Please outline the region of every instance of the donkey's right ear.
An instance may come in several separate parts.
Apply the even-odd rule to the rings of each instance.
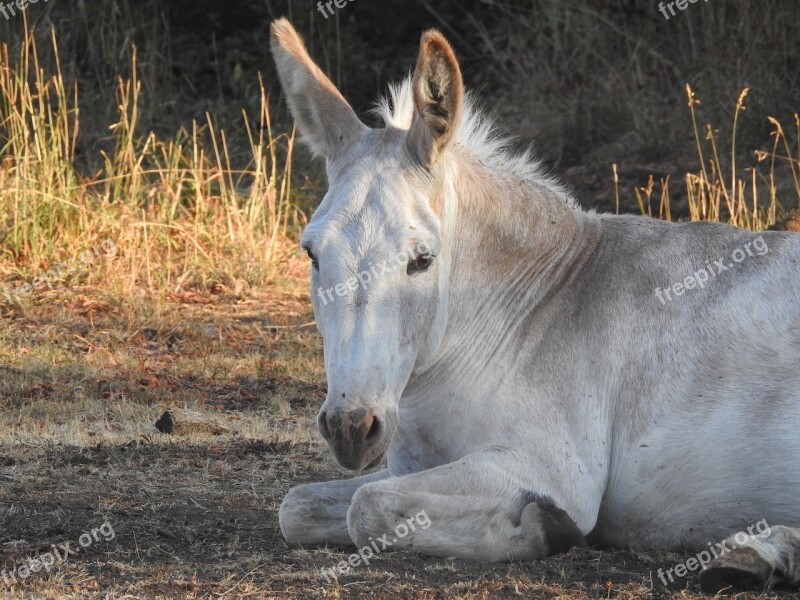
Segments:
[[[316,65],[310,57],[300,36],[286,19],[278,19],[271,24],[271,47],[281,83],[292,114],[297,123],[301,137],[315,154],[333,160],[348,150],[368,129],[360,120],[335,86]]]

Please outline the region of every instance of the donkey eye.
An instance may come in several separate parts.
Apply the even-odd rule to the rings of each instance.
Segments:
[[[311,260],[314,269],[319,270],[319,264],[317,259],[314,255],[310,249],[310,248],[306,247],[305,249],[308,256]]]
[[[431,265],[433,261],[433,257],[430,255],[422,255],[415,258],[408,263],[407,272],[410,276],[412,274],[426,271]]]

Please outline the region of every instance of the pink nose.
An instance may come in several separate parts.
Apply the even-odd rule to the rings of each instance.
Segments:
[[[318,428],[323,438],[327,441],[339,463],[346,468],[359,469],[363,467],[362,463],[365,456],[371,449],[381,441],[384,435],[384,428],[380,419],[373,412],[362,408],[349,411],[340,410],[328,412],[322,411],[318,416]]]

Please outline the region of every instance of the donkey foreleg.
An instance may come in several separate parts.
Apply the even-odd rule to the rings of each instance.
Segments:
[[[482,561],[497,561],[538,558],[565,551],[570,547],[585,545],[584,535],[565,511],[554,505],[546,495],[538,496],[530,492],[513,476],[504,477],[502,465],[492,464],[494,458],[488,453],[477,453],[459,461],[418,473],[385,480],[363,486],[354,495],[347,517],[349,533],[358,548],[370,547],[377,551],[410,548],[424,554],[456,557]]]
[[[388,469],[352,479],[306,484],[292,488],[285,496],[279,510],[279,524],[283,535],[287,542],[303,544],[319,544],[352,545],[347,526],[347,514],[353,495],[363,485],[389,477]]]

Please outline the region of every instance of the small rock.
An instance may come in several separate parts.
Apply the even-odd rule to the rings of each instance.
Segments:
[[[160,432],[168,434],[183,435],[191,433],[208,433],[214,435],[218,435],[230,432],[229,428],[222,423],[216,417],[197,411],[178,408],[171,408],[165,411],[155,424],[155,426]]]

